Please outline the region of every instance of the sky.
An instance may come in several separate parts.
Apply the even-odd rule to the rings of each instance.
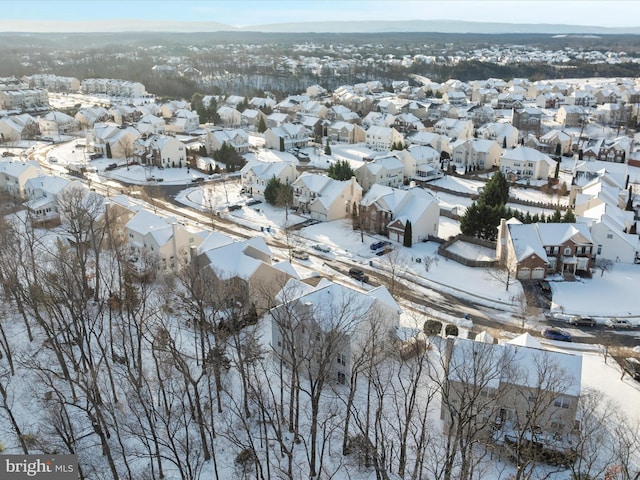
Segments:
[[[7,21],[53,21],[126,20],[202,21],[217,22],[238,27],[254,25],[292,22],[402,20],[435,20],[442,19],[480,22],[565,24],[610,27],[634,27],[640,25],[640,1],[634,0],[534,0],[495,0],[491,1],[455,0],[339,0],[257,0],[253,1],[191,0],[178,1],[158,0],[105,1],[87,0],[25,0],[21,1],[3,1],[1,30],[6,30]]]

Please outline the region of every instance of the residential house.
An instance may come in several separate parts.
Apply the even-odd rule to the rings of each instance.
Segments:
[[[500,164],[500,159],[502,151],[501,147],[495,140],[479,139],[459,139],[451,144],[452,149],[451,160],[458,169],[465,171],[473,169],[489,169]]]
[[[452,140],[463,139],[468,139],[473,137],[473,124],[471,120],[461,120],[446,118],[442,118],[435,123],[434,128],[434,132],[448,137]]]
[[[559,274],[572,276],[580,273],[588,274],[592,265],[592,259],[595,255],[593,239],[587,225],[578,223],[546,223],[524,224],[513,222],[507,222],[503,219],[499,225],[496,255],[502,265],[506,267],[514,278],[523,279],[542,279],[548,275]]]
[[[39,126],[36,120],[28,114],[22,114],[20,115],[9,116],[0,118],[0,143],[6,143],[17,142],[21,140],[30,139],[36,137],[39,133]]]
[[[290,123],[294,117],[293,117],[286,113],[277,112],[273,112],[266,117],[266,126],[269,128],[281,127],[280,126],[286,123]]]
[[[458,337],[448,339],[444,347],[444,368],[448,395],[441,400],[441,418],[445,423],[445,433],[459,427],[455,423],[458,417],[449,415],[452,407],[473,411],[474,422],[482,428],[469,434],[477,436],[476,441],[495,442],[511,455],[515,455],[518,448],[528,450],[533,442],[538,450],[551,456],[559,455],[568,459],[574,458],[579,425],[578,408],[581,390],[582,356],[543,349],[539,341],[526,333],[507,342],[499,344],[471,340]]]
[[[205,140],[205,145],[208,153],[211,153],[221,149],[224,144],[233,147],[235,151],[241,154],[247,153],[250,149],[249,137],[246,131],[242,129],[208,129]]]
[[[171,217],[165,218],[143,209],[137,212],[125,225],[130,252],[134,260],[132,263],[136,263],[144,256],[149,256],[152,260],[155,267],[159,272],[171,271],[176,272],[191,261],[192,248],[198,247],[203,241],[203,236],[178,223],[176,219]]]
[[[237,95],[230,95],[224,100],[225,105],[226,105],[235,109],[237,109],[246,101],[245,97]]]
[[[518,129],[509,123],[488,123],[477,129],[477,137],[482,139],[493,140],[495,141],[504,148],[513,148],[518,145],[519,137]]]
[[[214,281],[220,283],[216,287],[227,300],[227,308],[242,308],[245,313],[253,311],[259,316],[275,304],[277,294],[291,278],[297,279],[297,275],[289,262],[272,263],[273,254],[262,237],[254,237],[239,242],[219,232],[211,232],[198,247],[197,265],[212,277]]]
[[[305,360],[312,369],[305,369],[307,375],[318,375],[315,366],[323,365],[328,369],[324,374],[328,383],[349,384],[354,360],[360,355],[372,334],[381,335],[381,338],[388,338],[395,333],[402,310],[383,285],[366,292],[361,292],[341,284],[322,279],[316,286],[292,280],[286,284],[277,297],[279,304],[268,313],[271,319],[271,338],[272,348],[286,362],[299,364]],[[292,357],[301,352],[305,355],[304,360]],[[321,359],[328,351],[332,352],[331,358]]]
[[[405,135],[410,132],[420,130],[424,128],[422,121],[417,117],[411,113],[402,113],[397,115],[392,126],[395,129]]]
[[[561,105],[558,109],[556,116],[556,121],[566,127],[580,127],[582,123],[587,121],[588,115],[584,107],[573,105]]]
[[[47,110],[49,106],[48,92],[43,89],[33,88],[35,89],[21,88],[19,85],[15,88],[0,88],[0,109],[10,111],[33,111],[31,112]]]
[[[0,190],[8,192],[10,196],[26,199],[26,184],[28,180],[38,177],[43,175],[43,171],[37,161],[30,161],[26,162],[20,161],[11,157],[5,158],[0,159]]]
[[[398,157],[400,155],[395,153],[376,158],[372,161],[365,163],[355,170],[355,176],[364,191],[368,191],[374,184],[384,185],[396,188],[402,186],[404,179],[404,163]]]
[[[85,130],[92,127],[97,122],[103,122],[111,119],[111,116],[106,108],[102,107],[86,107],[88,108],[83,108],[78,111],[75,116],[78,126],[78,128]]]
[[[160,134],[153,134],[143,138],[138,138],[134,143],[134,156],[138,162],[145,165],[163,167],[161,168],[176,167],[180,167],[186,164],[186,148],[184,144],[174,137]]]
[[[407,136],[407,141],[412,145],[429,146],[439,152],[445,152],[449,154],[451,153],[451,149],[448,136],[422,130],[421,131],[413,132]]]
[[[38,118],[39,129],[42,135],[54,136],[65,135],[71,132],[78,130],[78,122],[74,117],[58,111],[52,111]]]
[[[471,107],[467,112],[467,116],[472,122],[475,129],[483,125],[490,123],[495,122],[496,117],[496,113],[494,109],[488,105],[477,105]]]
[[[121,125],[132,124],[138,121],[143,114],[140,110],[130,105],[117,105],[112,107],[107,111],[113,119],[113,122],[117,125]]]
[[[266,148],[274,149],[282,151],[288,151],[294,148],[301,148],[306,146],[310,140],[310,133],[302,124],[284,123],[277,127],[269,128],[264,132],[265,144]]]
[[[613,139],[595,138],[590,139],[581,145],[582,155],[582,159],[586,161],[594,161],[596,160],[617,163],[626,163],[628,155],[630,154],[631,142],[629,138],[624,136]]]
[[[222,124],[229,127],[239,127],[242,123],[242,114],[236,109],[227,105],[223,105],[218,108],[217,112]]]
[[[566,104],[584,107],[594,107],[596,104],[596,99],[591,91],[580,90],[576,90],[572,92],[572,93],[565,97]]]
[[[360,123],[360,116],[355,112],[343,105],[332,105],[328,110],[326,116],[326,120],[338,122],[339,121],[351,123]]]
[[[121,127],[111,124],[101,123],[94,125],[94,129],[87,132],[86,143],[88,151],[100,154],[109,158],[123,158],[128,160],[132,158],[134,153],[134,143],[140,136],[138,130],[133,127]]]
[[[366,133],[359,125],[342,121],[335,121],[328,125],[326,135],[330,142],[335,143],[346,143],[351,144],[364,142],[366,138]]]
[[[60,215],[58,210],[57,199],[63,192],[75,189],[79,190],[83,192],[88,192],[88,188],[79,181],[75,180],[71,181],[58,176],[46,175],[42,175],[27,180],[24,187],[25,197],[29,199],[25,205],[33,215],[32,221],[38,223],[51,225],[60,223]]]
[[[590,208],[582,209],[581,215],[577,216],[577,221],[588,225],[592,236],[595,248],[594,257],[606,259],[616,262],[629,263],[640,263],[640,239],[637,233],[630,233],[632,226],[635,226],[634,212],[625,211],[598,198],[589,202]]]
[[[160,106],[160,112],[161,116],[167,120],[174,117],[178,110],[186,109],[190,109],[190,102],[183,100],[172,100],[164,103]]]
[[[391,150],[394,144],[404,144],[404,136],[394,128],[390,127],[385,127],[374,125],[366,129],[365,141],[365,145],[375,151],[387,151]]]
[[[467,95],[461,91],[449,91],[443,94],[443,98],[444,102],[456,106],[463,106],[467,105],[468,101]]]
[[[557,162],[544,153],[529,147],[522,146],[509,150],[505,151],[500,159],[500,169],[508,179],[514,180],[521,179],[545,179],[552,175],[555,170]]]
[[[175,111],[174,116],[166,120],[166,131],[176,133],[190,133],[198,129],[200,125],[199,120],[199,116],[196,112],[186,109],[179,109]]]
[[[526,107],[522,108],[513,108],[512,113],[511,123],[519,132],[521,138],[525,138],[529,134],[533,134],[538,137],[540,137],[542,117],[542,111],[536,107]]]
[[[260,109],[246,108],[241,114],[241,125],[244,127],[251,127],[257,131],[261,121],[263,122],[266,127],[266,120],[267,116]]]
[[[351,213],[354,205],[358,205],[362,198],[362,188],[353,176],[350,180],[341,181],[335,180],[327,176],[305,172],[293,182],[293,202],[300,212],[308,213],[312,218],[323,221],[331,221],[348,217]]]
[[[442,177],[442,172],[440,166],[441,153],[429,146],[417,145],[412,145],[405,149],[397,152],[397,158],[402,161],[404,165],[403,174],[405,179],[413,179],[425,181],[433,180]]]
[[[553,129],[544,135],[540,137],[540,148],[542,152],[554,155],[560,155],[569,154],[572,152],[573,142],[573,136],[562,130]]]
[[[297,171],[294,161],[283,161],[267,162],[255,159],[250,161],[241,168],[241,181],[244,192],[259,200],[264,201],[264,191],[270,180],[275,178],[285,185],[291,185],[297,177]],[[294,206],[290,204],[288,207]]]
[[[148,113],[141,116],[139,120],[135,123],[135,127],[142,135],[157,134],[161,134],[165,132],[166,126],[165,120],[162,118],[154,115],[150,113]]]
[[[563,94],[558,92],[559,93],[550,92],[542,93],[536,97],[536,106],[540,108],[549,109],[557,109],[561,105],[565,103],[565,98]]]
[[[407,223],[410,222],[412,226],[412,233],[411,244],[416,243],[432,237],[437,237],[440,211],[438,200],[424,189],[415,187],[404,190],[381,185],[373,185],[360,202],[359,220],[362,229],[371,233],[387,236],[392,240],[403,244]]]

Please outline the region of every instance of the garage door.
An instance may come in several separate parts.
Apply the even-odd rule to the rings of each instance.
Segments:
[[[545,276],[545,268],[539,267],[537,267],[532,270],[531,274],[531,278],[536,279],[543,279]]]
[[[529,268],[520,268],[518,272],[517,278],[520,279],[530,279],[531,277],[531,269]]]

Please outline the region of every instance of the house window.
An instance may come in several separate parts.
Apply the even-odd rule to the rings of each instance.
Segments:
[[[337,355],[337,360],[338,364],[343,365],[341,366],[346,366],[346,359],[344,354],[341,353]]]
[[[554,402],[554,406],[557,407],[561,408],[568,409],[570,405],[570,403],[569,399],[563,396],[557,397]]]
[[[607,239],[611,239],[613,238],[613,234],[612,233],[608,233],[607,235]]]
[[[564,255],[571,255],[571,249],[570,247],[566,247],[564,250]]]
[[[342,372],[338,372],[337,374],[338,382],[341,384],[345,384],[346,382],[346,375]]]
[[[603,245],[599,244],[597,250],[597,254],[600,255],[602,251],[602,246]]]

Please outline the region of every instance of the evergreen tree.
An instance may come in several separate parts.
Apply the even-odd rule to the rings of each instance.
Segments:
[[[556,164],[554,174],[554,179],[558,179],[559,175],[560,167],[560,162],[556,162]]]
[[[628,200],[625,209],[627,211],[633,211],[633,190],[631,185],[629,185],[628,190]]]
[[[331,149],[329,144],[329,140],[327,137],[324,152],[325,155],[329,156],[332,154]]]
[[[405,225],[403,241],[403,246],[408,247],[412,247],[412,225],[411,223],[408,219]]]
[[[508,202],[509,196],[509,185],[503,173],[498,170],[494,174],[490,180],[486,185],[480,197],[485,203],[491,206],[504,205]]]
[[[336,180],[347,180],[356,174],[355,173],[347,160],[339,160],[329,166],[328,172],[328,176]]]
[[[478,201],[473,203],[465,212],[461,218],[460,225],[461,230],[464,235],[473,236],[490,240],[494,240],[497,236],[497,229],[501,218],[507,217],[507,210],[505,205],[509,197],[509,186],[502,172],[497,171],[489,181],[480,195]]]
[[[279,148],[280,152],[284,152],[285,150],[285,142],[283,137],[279,137]]]
[[[574,214],[571,209],[568,209],[565,213],[562,219],[562,223],[575,223],[576,219]]]
[[[106,145],[106,154],[107,158],[111,159],[112,157],[112,153],[110,143],[107,142]]]
[[[293,191],[291,186],[283,183],[277,178],[274,175],[268,182],[265,188],[264,195],[265,199],[269,204],[280,207],[286,207],[292,204],[293,196]]]
[[[559,157],[561,154],[561,144],[558,142],[556,145],[555,151],[555,155]]]
[[[266,131],[267,127],[265,120],[263,116],[260,116],[257,128],[259,133],[263,133]]]
[[[507,136],[503,137],[503,148],[505,148],[506,150],[507,146],[507,141],[506,137]]]
[[[553,214],[549,217],[548,222],[551,223],[561,223],[562,221],[562,215],[559,209],[556,209]]]
[[[353,230],[356,230],[360,228],[360,221],[359,214],[357,206],[357,204],[354,200],[351,211],[352,226]]]

